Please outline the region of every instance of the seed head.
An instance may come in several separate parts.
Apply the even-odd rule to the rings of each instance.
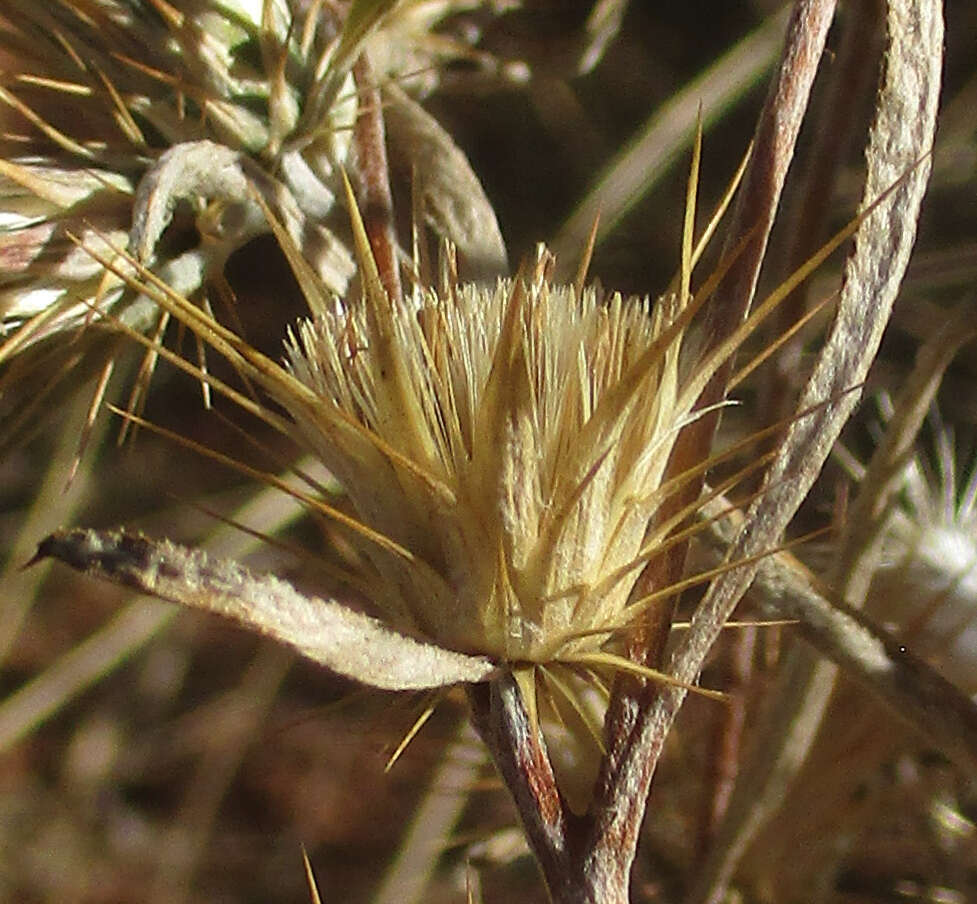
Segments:
[[[166,543],[150,547],[151,570],[125,552],[146,545],[122,535],[82,531],[56,536],[41,552],[159,595],[159,574],[167,575],[166,598],[230,616],[341,673],[377,687],[411,689],[492,680],[504,671],[514,674],[531,715],[537,714],[537,689],[544,687],[542,714],[555,710],[579,749],[568,757],[574,806],[585,808],[598,760],[600,707],[588,689],[604,687],[601,673],[622,669],[661,677],[621,655],[614,645],[668,587],[636,600],[636,579],[690,510],[665,504],[710,463],[702,460],[676,476],[667,467],[682,429],[700,415],[695,406],[710,378],[757,322],[754,318],[715,351],[703,355],[687,345],[687,331],[710,291],[690,295],[692,241],[685,242],[678,288],[654,302],[553,282],[554,259],[543,247],[515,277],[485,284],[459,282],[450,247],[444,256],[437,288],[416,283],[405,293],[385,288],[348,181],[346,187],[360,287],[342,299],[325,291],[284,228],[272,221],[313,313],[289,334],[284,366],[269,359],[178,292],[163,287],[131,255],[122,269],[97,248],[90,250],[120,278],[150,297],[227,359],[235,371],[277,403],[269,407],[181,364],[287,434],[329,469],[348,496],[353,515],[307,496],[310,506],[333,521],[355,550],[353,584],[383,619],[363,626],[363,615],[339,602],[313,599]],[[348,612],[350,646],[329,641]]]
[[[937,469],[929,467],[922,453],[916,455],[906,469],[903,505],[896,510],[887,544],[888,561],[876,576],[869,604],[875,616],[912,638],[913,648],[933,661],[945,676],[970,693],[977,687],[977,469],[972,469],[962,487],[953,436],[946,426],[938,428],[935,438]]]
[[[280,394],[312,450],[342,482],[362,522],[411,554],[365,543],[362,550],[375,570],[377,602],[400,624],[452,649],[487,655],[506,662],[551,662],[596,648],[628,622],[627,604],[651,513],[660,502],[663,471],[679,428],[690,418],[690,398],[679,398],[678,369],[681,334],[663,338],[668,306],[614,295],[602,303],[595,290],[551,285],[546,278],[548,258],[542,251],[531,274],[491,286],[455,285],[442,292],[418,289],[402,300],[391,300],[378,288],[368,289],[362,305],[337,303],[333,310],[301,325],[289,348],[289,369],[321,402],[313,407]]]

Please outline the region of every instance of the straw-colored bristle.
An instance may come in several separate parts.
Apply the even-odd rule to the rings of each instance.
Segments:
[[[302,325],[289,351],[290,369],[323,400],[320,412],[280,394],[278,401],[291,411],[311,448],[343,482],[361,519],[415,553],[428,566],[422,569],[374,548],[365,549],[382,579],[384,608],[446,645],[511,661],[548,661],[602,638],[573,639],[578,630],[617,626],[630,588],[624,581],[599,598],[591,595],[605,577],[637,554],[672,442],[689,411],[675,408],[678,336],[648,363],[641,358],[660,336],[663,317],[646,302],[615,296],[602,305],[593,291],[518,280],[485,287],[460,284],[444,297],[419,290],[399,305],[370,293],[364,303],[337,303],[334,311]],[[365,432],[338,428],[337,411],[363,425]],[[615,389],[632,378],[636,385],[626,400],[617,399]]]

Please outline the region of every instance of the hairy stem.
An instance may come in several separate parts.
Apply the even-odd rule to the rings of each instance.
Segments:
[[[740,193],[729,236],[728,248],[734,248],[745,234],[752,233],[747,245],[731,268],[710,310],[706,326],[707,347],[715,347],[741,323],[750,307],[765,252],[767,240],[834,9],[833,0],[800,0],[793,10],[782,61],[758,124],[753,156]],[[609,750],[602,767],[594,807],[594,822],[587,851],[588,873],[603,882],[630,871],[650,785],[669,728],[685,695],[680,688],[651,686],[631,678],[617,684],[606,719]],[[705,416],[686,428],[677,445],[669,470],[678,474],[708,456],[719,413]],[[664,561],[651,562],[634,590],[640,595],[678,581],[684,568],[685,550],[675,546]],[[724,396],[730,367],[721,368],[704,392],[698,407],[709,407]],[[675,504],[681,508],[699,492],[699,483],[692,480]],[[683,669],[684,681],[695,681],[706,649],[702,649],[694,666]],[[646,657],[651,650],[647,645],[644,651],[632,648],[632,654]],[[654,646],[660,650],[661,635]]]

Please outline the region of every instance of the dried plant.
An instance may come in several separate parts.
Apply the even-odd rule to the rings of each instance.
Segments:
[[[157,597],[226,616],[361,684],[387,690],[466,691],[471,718],[511,796],[553,902],[630,901],[631,877],[650,787],[680,706],[697,684],[713,645],[746,591],[763,615],[796,620],[809,647],[794,649],[728,806],[721,807],[697,879],[684,883],[690,901],[721,900],[749,845],[769,826],[830,699],[835,666],[933,740],[963,770],[977,766],[977,709],[880,626],[891,615],[859,611],[878,571],[908,450],[949,359],[972,332],[963,313],[926,346],[851,510],[832,566],[818,581],[780,545],[856,404],[906,269],[930,167],[942,49],[942,9],[932,0],[891,0],[886,11],[887,48],[869,141],[862,204],[853,221],[758,303],[753,303],[778,204],[834,12],[829,0],[797,0],[747,163],[706,228],[696,226],[700,144],[694,145],[676,277],[655,303],[586,285],[588,248],[567,284],[543,245],[509,279],[494,213],[465,157],[434,119],[389,79],[461,48],[431,35],[431,27],[470,3],[353,3],[345,17],[330,4],[264,2],[259,16],[222,4],[154,5],[144,20],[132,4],[106,1],[43,14],[27,3],[11,7],[11,49],[38,51],[37,34],[60,47],[62,65],[86,72],[18,75],[19,90],[72,92],[102,108],[95,141],[77,139],[5,85],[0,92],[51,141],[50,157],[2,163],[15,220],[4,253],[20,262],[2,298],[11,336],[0,349],[17,423],[29,419],[19,395],[45,346],[94,331],[141,346],[147,357],[124,418],[292,495],[330,539],[315,593],[220,557],[127,530],[63,529],[41,541],[35,561],[51,558]],[[795,290],[849,237],[854,237],[832,321],[800,396],[745,442],[720,447],[716,427],[734,386],[805,324]],[[140,394],[157,359],[165,359],[302,452],[304,463],[287,479],[143,420]],[[283,339],[284,364],[266,356],[209,305],[212,293],[230,295],[224,272],[230,254],[265,231],[275,234],[310,311]],[[597,3],[579,66],[590,68],[621,24],[622,3]],[[400,240],[387,151],[412,173],[410,241]],[[736,189],[724,247],[708,277],[695,270]],[[777,314],[782,320],[756,361],[736,374],[734,357]],[[192,361],[162,342],[170,321],[193,334],[201,354]],[[775,436],[777,447],[709,486],[706,477]],[[176,243],[173,217],[189,203],[199,241],[188,251]],[[741,882],[760,899],[773,868],[747,856]],[[102,42],[101,24],[154,51],[150,61]],[[674,635],[680,593],[704,586],[686,631]],[[85,22],[86,52],[74,52],[52,16]],[[713,558],[708,570],[689,567],[692,548]],[[442,241],[436,264],[427,252],[427,227]],[[98,404],[112,365],[102,362]],[[66,180],[66,154],[82,177]]]
[[[328,291],[344,294],[354,269],[344,234],[346,215],[333,211],[341,166],[347,161],[359,105],[373,101],[357,91],[352,64],[362,54],[384,82],[406,76],[405,85],[430,91],[440,58],[472,52],[459,42],[430,34],[434,24],[471,4],[413,2],[384,17],[392,3],[357,3],[350,17],[332,4],[270,1],[255,4],[191,3],[184,10],[160,0],[149,5],[117,0],[104,3],[70,3],[49,8],[30,2],[8,4],[0,47],[17,62],[18,70],[0,86],[0,99],[27,123],[29,134],[8,134],[0,148],[5,221],[0,237],[5,265],[0,303],[4,341],[0,348],[0,363],[10,362],[5,379],[4,436],[11,443],[35,421],[55,392],[90,371],[103,374],[94,391],[98,404],[119,346],[118,330],[92,316],[92,307],[111,312],[125,326],[162,337],[168,315],[110,275],[75,242],[98,235],[131,248],[136,257],[186,296],[205,306],[234,298],[223,272],[229,257],[269,227],[254,192],[274,211]],[[400,90],[390,102],[415,164],[440,156],[469,209],[451,216],[460,205],[447,191],[432,192],[431,215],[481,268],[504,267],[504,251],[491,209],[446,132]],[[129,407],[138,411],[156,360],[149,354],[137,379]]]

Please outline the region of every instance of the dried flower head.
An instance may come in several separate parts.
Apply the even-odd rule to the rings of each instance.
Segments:
[[[516,277],[487,285],[459,283],[448,250],[437,289],[416,284],[406,292],[386,291],[348,183],[361,292],[344,300],[328,295],[310,271],[297,270],[314,316],[300,323],[289,340],[285,366],[273,362],[132,260],[121,270],[95,248],[92,252],[227,358],[248,383],[265,391],[276,406],[257,404],[182,363],[288,434],[328,468],[344,487],[355,518],[310,497],[310,507],[334,521],[354,550],[355,585],[383,621],[342,631],[343,645],[330,641],[343,611],[359,626],[364,616],[337,603],[309,599],[238,570],[226,580],[220,566],[170,544],[151,546],[133,536],[79,531],[56,535],[40,552],[171,599],[232,616],[339,672],[378,687],[420,688],[486,680],[502,671],[515,674],[529,712],[536,713],[539,687],[545,710],[567,707],[595,753],[600,724],[590,699],[582,702],[580,677],[604,687],[600,674],[621,669],[661,677],[620,654],[615,645],[651,605],[674,592],[666,587],[644,597],[634,592],[638,576],[696,505],[656,518],[667,500],[709,464],[670,477],[666,468],[681,430],[701,414],[694,406],[708,380],[771,305],[765,305],[730,341],[706,356],[685,347],[688,328],[717,280],[692,297],[690,239],[677,289],[655,302],[552,282],[553,258],[542,247]],[[290,259],[301,259],[286,230],[275,227]]]
[[[911,637],[914,650],[932,660],[946,677],[971,694],[977,686],[977,470],[972,469],[961,487],[961,471],[951,430],[939,425],[934,436],[936,463],[935,473],[922,452],[918,452],[906,468],[902,506],[895,511],[887,543],[887,561],[877,574],[868,605],[877,619],[895,628],[903,637]]]
[[[468,51],[462,41],[430,34],[443,20],[471,7],[470,2],[358,2],[348,6],[280,0],[177,3],[116,0],[46,4],[15,0],[4,7],[0,47],[16,68],[0,80],[0,101],[11,111],[12,128],[0,138],[0,358],[0,364],[21,359],[0,386],[34,382],[33,392],[12,394],[13,412],[0,411],[9,442],[26,396],[45,396],[78,367],[81,348],[91,350],[89,367],[101,368],[118,347],[101,341],[115,326],[104,319],[92,330],[91,306],[98,305],[140,332],[162,335],[168,318],[143,295],[107,273],[73,242],[99,234],[124,247],[187,297],[201,304],[233,297],[223,271],[229,256],[269,228],[252,191],[276,214],[329,291],[344,293],[354,270],[343,211],[335,211],[340,165],[349,164],[352,129],[362,105],[350,68],[360,55],[369,60],[379,82],[408,76],[401,66],[424,70],[425,79],[408,78],[404,84],[429,91],[437,82],[437,62]],[[444,160],[433,209],[460,208],[450,190],[466,192],[479,212],[493,267],[505,254],[493,215],[474,176],[446,133],[405,93],[393,87],[398,114],[407,162]],[[466,239],[446,214],[437,225],[461,243]],[[55,345],[83,333],[85,344],[66,352]],[[151,362],[138,382],[147,383]]]
[[[343,483],[363,523],[394,542],[396,547],[360,544],[375,572],[375,600],[399,623],[450,648],[482,654],[507,663],[561,661],[598,648],[608,636],[630,622],[629,590],[644,558],[642,552],[649,516],[661,502],[663,470],[678,431],[690,416],[696,388],[677,384],[681,331],[664,335],[676,310],[614,295],[602,304],[595,290],[549,284],[544,251],[530,275],[491,286],[451,285],[442,293],[418,289],[402,300],[390,300],[377,282],[369,281],[363,304],[342,304],[301,326],[289,349],[290,372],[313,394],[314,405],[281,382],[268,386],[292,415],[311,449]]]

